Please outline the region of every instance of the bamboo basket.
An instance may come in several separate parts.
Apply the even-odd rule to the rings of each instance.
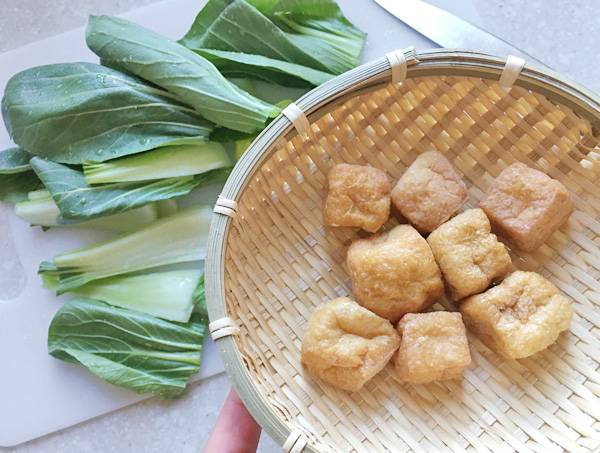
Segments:
[[[527,452],[592,451],[600,446],[600,187],[600,97],[548,70],[529,64],[508,74],[506,60],[474,52],[435,50],[414,54],[407,51],[371,62],[342,75],[308,93],[296,103],[298,109],[276,119],[259,136],[237,164],[225,186],[211,226],[206,264],[206,289],[211,328],[232,383],[256,420],[287,452],[464,451],[489,452]],[[317,305],[329,299],[351,293],[348,275],[344,268],[345,249],[359,233],[352,229],[324,228],[322,216],[327,169],[339,162],[372,164],[397,179],[418,154],[434,148],[444,153],[468,182],[470,207],[475,207],[489,185],[502,169],[518,160],[561,181],[572,193],[576,210],[567,223],[533,254],[512,254],[516,267],[541,272],[571,298],[575,312],[571,328],[552,347],[525,360],[506,360],[491,352],[473,336],[469,336],[473,362],[462,380],[419,385],[399,384],[389,366],[357,393],[342,392],[310,377],[300,365],[300,346],[308,318]],[[390,220],[386,229],[398,222]]]

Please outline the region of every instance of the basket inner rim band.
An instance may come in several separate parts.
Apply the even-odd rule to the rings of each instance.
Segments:
[[[524,67],[526,62],[523,58],[517,57],[510,54],[507,58],[505,66],[501,74],[499,81],[500,86],[504,88],[510,88],[515,82],[518,78]]]
[[[414,59],[416,54],[415,46],[402,49],[395,50],[386,54],[386,57],[389,62],[391,71],[391,77],[392,83],[399,83],[405,80],[407,76],[407,72],[408,62],[406,54],[408,53],[410,57]]]

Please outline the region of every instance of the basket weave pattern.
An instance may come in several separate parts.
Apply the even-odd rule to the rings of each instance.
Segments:
[[[228,314],[241,329],[235,340],[257,392],[290,428],[303,431],[315,451],[448,451],[507,452],[590,451],[600,444],[600,336],[600,153],[598,132],[571,109],[517,86],[506,92],[494,81],[471,77],[435,76],[411,78],[349,99],[313,123],[311,137],[297,135],[282,144],[254,175],[238,201],[238,214],[229,231],[225,257],[225,296]],[[351,229],[324,227],[322,216],[327,170],[340,162],[367,164],[383,169],[396,180],[419,153],[432,149],[442,151],[463,175],[469,187],[469,207],[475,207],[496,175],[518,160],[559,180],[572,192],[576,211],[567,223],[533,254],[512,253],[516,268],[539,271],[572,299],[575,314],[570,330],[547,350],[520,361],[502,359],[470,335],[473,363],[462,380],[419,385],[399,384],[390,365],[356,394],[339,391],[309,377],[300,364],[300,349],[308,318],[319,303],[352,292],[344,263],[346,247],[360,234]],[[399,222],[390,219],[385,229]]]

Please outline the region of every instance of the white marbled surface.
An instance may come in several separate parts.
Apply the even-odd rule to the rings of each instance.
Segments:
[[[206,441],[229,387],[227,376],[219,375],[193,386],[184,398],[167,403],[152,399],[51,435],[8,449],[0,449],[0,453],[50,452],[55,453],[117,452],[121,453],[174,451],[180,453],[199,452]],[[475,6],[481,19],[478,25],[514,44],[591,89],[600,91],[600,78],[596,75],[600,54],[600,36],[595,31],[598,21],[598,4],[588,0],[532,0],[525,2],[518,0],[475,0]],[[82,25],[91,13],[116,14],[153,2],[150,0],[2,0],[0,7],[0,53]],[[264,434],[258,451],[263,453],[280,451],[279,447]]]

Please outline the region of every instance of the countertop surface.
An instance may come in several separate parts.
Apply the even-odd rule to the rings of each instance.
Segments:
[[[108,452],[199,452],[205,443],[229,388],[227,377],[222,374],[192,386],[185,397],[173,402],[163,402],[152,399],[51,435],[12,448],[0,449],[0,453],[14,452],[18,453],[41,452],[65,453]],[[600,78],[596,74],[600,56],[600,36],[594,31],[598,23],[597,4],[588,0],[532,0],[525,2],[518,0],[475,0],[474,4],[478,14],[478,25],[517,46],[590,89],[600,92]],[[41,0],[2,0],[2,13],[0,17],[0,53],[83,25],[89,14],[116,14],[152,3],[153,0]],[[258,451],[262,453],[281,451],[279,447],[264,434]]]

